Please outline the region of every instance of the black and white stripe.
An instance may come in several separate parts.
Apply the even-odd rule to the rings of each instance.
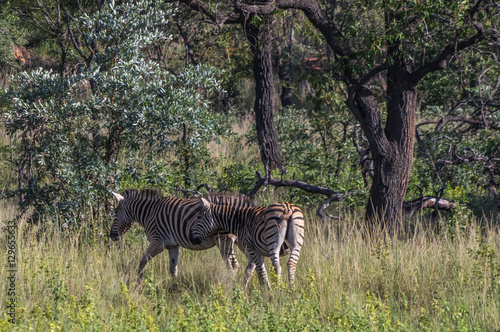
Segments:
[[[179,246],[194,250],[205,250],[217,245],[224,260],[230,268],[237,268],[237,263],[234,253],[233,247],[236,237],[228,232],[215,231],[208,234],[204,240],[197,244],[193,244],[188,238],[191,229],[196,221],[206,215],[210,217],[209,212],[211,205],[205,198],[184,199],[174,198],[162,198],[158,190],[144,189],[140,191],[133,189],[128,189],[121,195],[113,192],[119,203],[115,210],[115,216],[110,233],[110,238],[116,241],[138,221],[144,228],[146,236],[150,243],[142,257],[138,270],[139,282],[142,278],[144,267],[149,260],[166,249],[169,253],[170,265],[170,273],[175,277],[177,273],[177,267],[179,251]]]
[[[211,207],[203,217],[192,227],[190,239],[194,244],[203,242],[214,230],[221,229],[237,236],[238,240],[238,246],[250,260],[245,272],[245,288],[256,267],[258,272],[260,281],[270,287],[264,263],[264,257],[270,257],[276,273],[280,277],[281,269],[279,262],[279,255],[289,254],[288,267],[289,282],[293,283],[297,263],[304,237],[304,218],[300,208],[293,204],[287,203],[279,203],[273,204],[268,207],[241,207],[234,205],[223,205],[211,203]]]

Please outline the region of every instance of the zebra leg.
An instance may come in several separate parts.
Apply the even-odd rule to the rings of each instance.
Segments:
[[[218,247],[225,263],[230,270],[238,270],[239,264],[236,258],[234,250],[234,244],[236,240],[236,236],[229,234],[215,234],[213,237],[214,241]]]
[[[304,238],[304,233],[302,212],[297,218],[298,222],[293,223],[287,235],[287,240],[291,247],[289,259],[287,265],[290,285],[293,285],[294,281],[294,276],[296,269],[296,267],[300,253],[301,248],[303,244]]]
[[[294,247],[290,256],[287,264],[289,279],[290,285],[294,285],[294,276],[298,259],[300,252],[300,247],[296,248]]]
[[[271,288],[270,283],[268,277],[267,272],[265,268],[264,260],[262,256],[254,254],[253,256],[254,256],[253,260],[255,263],[257,270],[259,278],[259,283],[260,281],[261,286],[265,284],[270,291]]]
[[[287,229],[287,222],[283,221],[280,223],[275,223],[271,220],[266,231],[266,235],[268,246],[269,253],[271,261],[279,281],[281,277],[281,268],[279,260],[280,254],[280,250],[285,240],[286,233]]]
[[[169,248],[168,250],[170,262],[170,267],[169,269],[171,274],[173,278],[177,277],[177,273],[178,271],[177,267],[178,261],[179,251],[179,247],[177,246],[175,247]]]
[[[246,289],[249,281],[255,269],[256,265],[252,260],[249,260],[249,262],[246,268],[244,276],[244,289]]]
[[[149,260],[163,251],[164,249],[162,245],[150,243],[142,257],[138,268],[138,278],[137,283],[141,283],[143,276],[143,270],[146,264]]]
[[[239,264],[236,257],[234,249],[237,239],[237,237],[231,234],[229,234],[228,237],[231,241],[231,244],[229,252],[230,252],[229,257],[232,269],[236,271],[239,267]]]
[[[288,220],[292,214],[289,204],[281,203],[269,205],[265,213],[266,218],[265,223],[265,238],[267,245],[269,255],[279,281],[281,275],[281,268],[279,261],[280,250],[285,240],[288,224]]]

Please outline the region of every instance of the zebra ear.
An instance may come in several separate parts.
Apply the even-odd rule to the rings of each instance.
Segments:
[[[203,212],[208,211],[209,207],[210,209],[210,204],[207,200],[202,197],[200,197],[200,203],[199,210]]]
[[[125,197],[117,193],[113,192],[112,193],[116,198],[118,201],[119,202],[125,199]]]

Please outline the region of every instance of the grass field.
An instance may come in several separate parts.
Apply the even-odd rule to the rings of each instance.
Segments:
[[[30,226],[21,221],[16,231],[17,275],[15,280],[16,308],[16,325],[9,324],[6,313],[7,291],[0,291],[1,330],[65,331],[70,330],[97,331],[151,330],[170,331],[302,331],[306,330],[377,331],[494,331],[500,328],[500,242],[498,227],[487,220],[471,220],[465,229],[451,229],[438,221],[416,218],[406,222],[397,239],[383,241],[381,236],[369,237],[361,224],[362,215],[339,211],[342,220],[321,222],[311,211],[306,211],[306,241],[301,252],[294,289],[289,289],[286,279],[279,283],[274,276],[272,292],[259,286],[256,274],[245,292],[241,287],[246,258],[237,252],[241,267],[234,276],[227,270],[216,248],[200,252],[181,250],[178,279],[173,280],[168,272],[168,255],[165,251],[147,264],[143,286],[135,288],[136,268],[147,242],[140,226],[136,226],[118,243],[109,242],[106,232],[111,220],[102,220],[107,226],[70,233],[60,230],[56,225]],[[7,290],[7,232],[0,239],[0,251],[5,263],[0,265],[0,288]],[[7,220],[15,215],[14,205],[5,205],[1,207],[0,220]],[[269,273],[272,269],[268,259],[266,265]],[[280,263],[287,269],[284,257]]]
[[[246,291],[242,289],[243,272],[248,260],[237,251],[240,268],[234,276],[227,270],[216,248],[200,252],[181,250],[178,279],[173,280],[168,271],[168,253],[164,252],[148,263],[142,287],[135,286],[138,262],[148,244],[143,231],[137,224],[119,243],[111,242],[108,237],[111,216],[80,228],[76,231],[70,231],[50,222],[40,225],[29,225],[22,218],[12,235],[6,227],[0,235],[0,331],[43,331],[309,331],[496,331],[500,330],[500,243],[498,215],[478,219],[466,214],[458,214],[460,220],[432,219],[427,216],[416,216],[404,222],[397,236],[391,239],[380,233],[369,235],[363,226],[363,207],[344,209],[340,203],[329,212],[338,215],[340,219],[323,221],[315,216],[315,210],[303,209],[306,219],[305,241],[298,264],[295,288],[289,288],[286,278],[278,283],[268,259],[266,265],[274,287],[270,292],[259,285],[255,274]],[[234,160],[247,161],[259,153],[255,147],[240,143],[242,137],[250,128],[251,118],[233,126],[234,137],[209,146],[212,156],[221,156],[219,169]],[[16,204],[0,200],[0,222],[16,217]],[[285,195],[269,190],[258,199],[264,205],[281,200]],[[16,250],[15,279],[9,279],[9,244]],[[15,187],[15,174],[2,168],[3,186]],[[10,293],[15,293],[15,325],[9,322]],[[282,258],[283,276],[286,277],[286,259]],[[0,138],[7,147],[8,140],[0,130]]]

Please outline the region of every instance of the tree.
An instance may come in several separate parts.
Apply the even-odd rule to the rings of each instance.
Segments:
[[[500,116],[499,92],[500,84],[500,63],[496,47],[480,48],[475,47],[462,54],[459,60],[442,72],[434,74],[422,81],[423,95],[422,101],[424,118],[417,125],[417,137],[419,157],[425,160],[426,171],[433,175],[435,191],[451,188],[459,188],[476,187],[474,198],[468,199],[470,205],[478,205],[487,210],[489,201],[499,206],[500,197],[498,193],[500,186],[498,175],[500,171]],[[439,81],[440,89],[435,89],[436,81]]]
[[[456,59],[456,55],[473,46],[488,43],[499,44],[497,28],[499,8],[497,2],[484,0],[461,2],[374,1],[326,2],[324,9],[316,0],[276,0],[249,4],[237,0],[236,5],[241,11],[264,15],[272,14],[277,9],[300,9],[322,34],[333,52],[336,64],[331,70],[337,80],[343,84],[347,95],[346,104],[359,122],[368,140],[373,159],[374,170],[369,200],[366,211],[367,221],[380,222],[392,229],[399,223],[413,160],[413,151],[418,103],[417,86],[428,74],[445,69],[450,61]],[[380,73],[385,73],[387,87],[384,94],[378,94],[373,85],[373,78]],[[327,13],[334,13],[333,17]]]
[[[199,12],[206,17],[219,28],[226,24],[240,24],[245,32],[246,37],[251,49],[253,56],[253,73],[256,86],[255,89],[256,94],[254,106],[257,134],[262,161],[266,169],[278,168],[282,174],[285,172],[282,155],[280,150],[274,116],[274,95],[275,97],[272,57],[272,38],[271,33],[272,17],[264,17],[244,12],[237,8],[225,11],[225,5],[215,11],[209,4],[199,0],[184,0],[179,1],[187,5],[194,10]]]
[[[22,211],[34,206],[33,219],[49,214],[53,219],[78,224],[82,218],[94,218],[104,211],[110,190],[115,190],[123,176],[118,166],[120,157],[141,150],[143,160],[150,161],[181,139],[184,123],[189,123],[190,134],[184,143],[194,149],[207,143],[213,136],[217,125],[210,111],[210,95],[220,87],[216,71],[206,66],[188,67],[176,76],[162,69],[158,64],[146,58],[146,48],[168,37],[161,31],[173,14],[169,8],[150,9],[151,1],[138,1],[137,3],[118,6],[107,4],[95,13],[84,13],[71,19],[68,24],[80,34],[70,38],[82,40],[75,46],[88,45],[85,55],[83,47],[79,50],[88,60],[78,73],[63,77],[48,70],[40,69],[19,74],[6,92],[0,95],[3,107],[4,128],[11,139],[13,153],[10,160],[18,175],[18,189],[10,193],[19,198]]]
[[[262,22],[253,22],[259,19],[256,17],[249,17],[243,24],[253,55],[253,70],[256,87],[255,105],[254,106],[256,122],[257,136],[260,148],[261,155],[261,159],[267,169],[274,167],[278,168],[282,174],[285,172],[282,155],[279,146],[277,131],[274,116],[275,105],[274,101],[275,97],[273,68],[272,57],[272,41],[271,28],[272,24],[270,17],[261,18]]]

